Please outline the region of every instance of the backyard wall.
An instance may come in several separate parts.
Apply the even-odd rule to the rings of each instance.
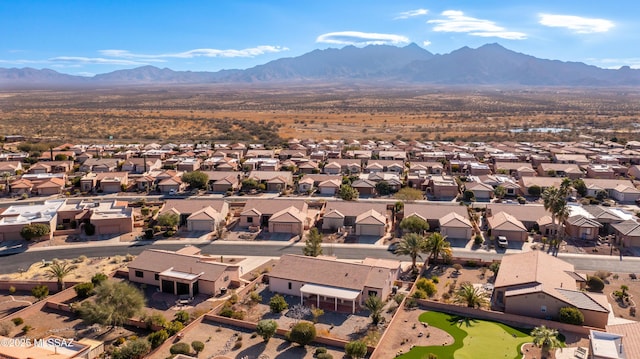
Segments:
[[[14,287],[18,291],[25,291],[29,292],[35,287],[39,285],[43,285],[47,286],[50,292],[55,292],[58,290],[57,281],[44,281],[22,280],[24,281],[16,280],[4,280],[0,282],[0,290],[9,290],[10,287]],[[77,284],[82,282],[69,281],[65,281],[66,288],[71,288]]]

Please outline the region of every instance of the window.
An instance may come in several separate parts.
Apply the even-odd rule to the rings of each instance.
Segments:
[[[159,274],[155,274],[154,276],[155,280],[159,280]]]
[[[369,290],[368,292],[368,296],[377,296],[378,292],[377,294],[377,291]]]
[[[142,278],[144,277],[144,273],[142,271],[136,270],[135,273],[135,277]]]
[[[540,309],[542,313],[546,313],[547,312],[547,308],[544,304]]]
[[[225,282],[229,281],[229,276],[228,275],[224,277],[223,280]]]
[[[247,223],[253,223],[253,217],[247,217]]]
[[[290,282],[288,282],[288,289],[291,290],[292,288],[292,283]]]

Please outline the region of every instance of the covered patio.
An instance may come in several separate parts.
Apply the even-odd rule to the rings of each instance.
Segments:
[[[189,295],[189,297],[193,297],[199,293],[198,280],[203,273],[187,273],[175,270],[172,268],[159,273],[160,291],[164,293],[168,293],[176,295]]]
[[[334,311],[338,311],[338,306],[344,301],[351,301],[351,312],[353,315],[356,311],[356,302],[360,295],[360,291],[313,284],[305,284],[300,288],[301,296],[301,304],[304,304],[305,295],[311,298],[315,296],[317,308],[321,308],[321,296],[326,299],[322,301],[324,302],[329,298],[333,299]],[[341,303],[338,302],[339,298]]]

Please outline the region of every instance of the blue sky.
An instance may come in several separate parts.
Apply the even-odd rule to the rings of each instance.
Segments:
[[[464,46],[475,47],[496,42],[512,50],[543,58],[583,62],[601,67],[616,68],[625,65],[640,68],[640,22],[638,18],[640,1],[565,0],[511,1],[446,0],[426,1],[378,0],[268,1],[222,0],[195,1],[41,0],[2,0],[0,4],[0,67],[50,68],[63,73],[89,75],[148,65],[177,70],[214,71],[224,69],[247,68],[283,57],[295,57],[316,49],[339,48],[349,45],[386,44],[403,46],[413,42],[434,53],[447,53]]]

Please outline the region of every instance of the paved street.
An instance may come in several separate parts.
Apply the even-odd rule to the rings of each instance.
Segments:
[[[65,259],[76,258],[81,255],[92,257],[106,257],[130,254],[136,255],[148,248],[153,248],[169,250],[176,250],[190,243],[202,248],[203,254],[222,255],[255,256],[278,257],[284,254],[301,254],[304,243],[260,242],[231,242],[217,241],[212,243],[200,241],[160,241],[153,243],[140,242],[135,244],[125,243],[92,243],[68,246],[46,247],[36,248],[25,251],[19,248],[14,248],[15,254],[9,254],[5,251],[1,251],[0,255],[4,255],[0,260],[0,274],[15,272],[21,268],[26,269],[33,263],[54,258]],[[629,273],[640,271],[640,258],[612,256],[561,253],[558,257],[574,264],[577,270],[589,271],[604,270]],[[335,255],[339,258],[348,259],[361,259],[369,257],[409,260],[409,256],[399,257],[388,251],[386,246],[377,246],[357,244],[324,244],[324,255]],[[473,250],[462,248],[454,248],[454,256],[488,261],[501,258],[503,254],[481,250]],[[516,249],[512,253],[520,252]]]

